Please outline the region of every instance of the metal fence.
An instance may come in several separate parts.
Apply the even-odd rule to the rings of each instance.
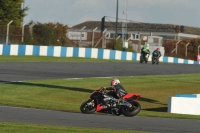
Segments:
[[[0,44],[17,44],[24,43],[25,39],[27,39],[27,37],[30,37],[29,27],[12,26],[7,27],[9,26],[7,25],[0,25]]]
[[[21,26],[15,26],[9,25],[11,26],[5,25],[0,25],[0,44],[22,44],[41,45],[56,45],[63,46],[68,45],[68,41],[66,37],[66,32],[57,28],[56,29],[51,27],[45,26],[33,26],[29,25]]]

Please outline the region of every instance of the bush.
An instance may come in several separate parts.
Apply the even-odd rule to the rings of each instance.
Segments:
[[[186,39],[182,40],[178,45],[177,43],[177,53],[176,55],[176,51],[172,52],[176,47],[176,45],[177,41],[173,41],[165,43],[163,45],[165,49],[165,54],[166,56],[170,56],[180,58],[188,59],[193,60],[197,60],[197,57],[196,57],[198,53],[198,47],[200,44],[200,38],[195,38],[197,39]],[[186,46],[189,42],[190,43],[187,48],[187,57],[186,54]]]

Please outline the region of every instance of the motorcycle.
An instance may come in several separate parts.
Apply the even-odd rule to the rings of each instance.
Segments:
[[[146,54],[145,57],[142,53],[140,56],[140,63],[144,63],[142,62],[148,63],[149,54]]]
[[[159,57],[157,53],[153,53],[152,58],[152,63],[153,65],[156,64],[158,65],[159,63]]]
[[[136,101],[140,98],[140,94],[136,94],[130,93],[126,94],[122,99],[117,99],[113,96],[113,92],[112,91],[106,92],[106,91],[102,89],[97,89],[99,90],[94,90],[90,96],[90,99],[89,99],[81,104],[80,109],[81,112],[87,114],[91,114],[95,112],[95,111],[97,112],[104,113],[113,114],[117,116],[121,115],[122,114],[125,116],[129,116],[131,117],[136,115],[140,112],[141,108],[141,106],[139,102]],[[105,101],[103,102],[107,104],[102,104],[102,100],[104,100]]]
[[[152,59],[152,63],[153,65],[156,64],[158,65],[159,63],[159,57],[157,56],[153,56]]]

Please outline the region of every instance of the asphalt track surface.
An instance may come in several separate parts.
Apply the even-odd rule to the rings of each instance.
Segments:
[[[69,63],[14,63],[4,63],[0,62],[0,83],[4,83],[11,82],[31,80],[42,79],[50,79],[73,78],[96,77],[127,76],[162,75],[181,74],[200,73],[200,65],[173,64],[162,63],[158,65],[146,64],[142,64],[135,62],[120,62],[92,63],[87,62]],[[56,126],[75,126],[97,128],[120,129],[144,131],[154,132],[161,133],[200,133],[200,120],[179,119],[163,118],[156,118],[136,116],[134,117],[129,117],[108,115],[96,114],[89,114],[76,113],[57,111],[34,109],[13,107],[4,106],[0,106],[0,122],[13,122],[33,124],[58,125]]]

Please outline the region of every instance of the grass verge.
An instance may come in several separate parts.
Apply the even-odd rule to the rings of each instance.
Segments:
[[[119,133],[148,133],[146,132],[135,131],[127,130],[114,130],[93,128],[89,128],[75,127],[57,126],[53,126],[37,125],[24,124],[8,123],[0,123],[0,133],[114,133],[112,132]]]
[[[57,57],[41,56],[1,56],[0,54],[0,62],[132,62],[130,61],[117,60],[113,60],[97,59],[86,58],[74,57]]]
[[[108,86],[111,79],[107,78],[86,78],[84,79],[76,79],[42,80],[28,81],[20,83],[0,83],[0,105],[8,105],[12,106],[25,107],[46,109],[79,112],[79,108],[81,103],[89,98],[91,92],[99,87],[104,86]],[[198,79],[200,79],[200,74],[187,74],[189,75],[148,76],[122,77],[118,77],[128,92],[133,93],[138,93],[142,96],[139,101],[142,107],[141,113],[137,114],[141,116],[160,117],[176,118],[191,119],[200,119],[200,116],[192,115],[184,115],[167,113],[167,103],[168,97],[173,96],[178,93],[187,94],[194,94],[199,93],[199,88],[200,84]],[[45,126],[43,125],[30,125],[26,124],[6,123],[0,123],[0,133],[36,133],[40,132],[45,133],[59,133],[66,132],[75,133],[82,132],[80,133],[88,132],[86,133],[95,132],[108,133],[112,132],[137,133],[145,133],[143,132],[122,130],[124,131],[117,130],[97,129],[86,128],[72,127]],[[15,56],[0,56],[0,62],[116,62],[113,60],[89,59],[83,58],[65,58],[49,57],[45,57],[21,56],[23,57]]]
[[[82,79],[67,79],[45,80],[40,80],[21,82],[9,83],[3,84],[5,83],[0,84],[0,104],[5,105],[45,109],[67,111],[80,112],[79,108],[82,102],[88,99],[93,90],[97,89],[103,86],[109,86],[110,80],[113,78],[84,78]],[[177,94],[198,94],[200,84],[198,79],[200,79],[200,74],[189,74],[185,75],[174,75],[154,76],[150,76],[118,77],[125,88],[128,92],[133,93],[137,93],[141,94],[141,98],[138,101],[140,102],[142,109],[138,115],[143,116],[158,117],[179,118],[196,119],[200,119],[200,116],[186,115],[175,114],[167,113],[167,106],[168,98]]]

